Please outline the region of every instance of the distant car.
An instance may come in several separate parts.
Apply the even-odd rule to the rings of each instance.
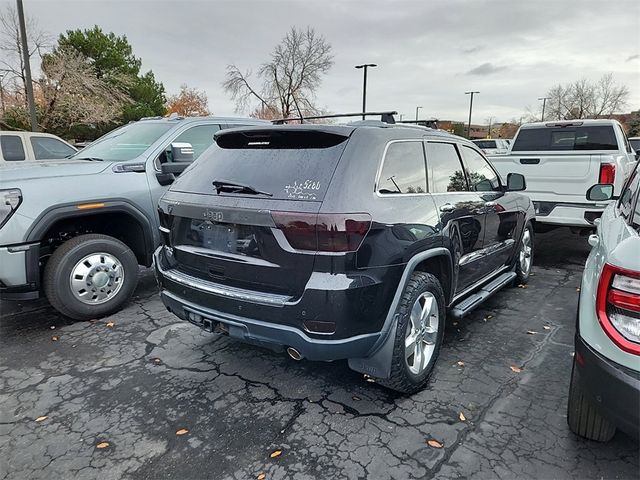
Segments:
[[[637,437],[640,426],[640,169],[637,163],[618,200],[607,207],[603,213],[596,233],[588,239],[593,247],[583,271],[575,339],[575,351],[568,405],[568,425],[574,433],[592,440],[607,441],[613,437],[617,428]],[[597,184],[590,188],[586,198],[591,201],[603,201],[613,197],[614,185]]]
[[[640,137],[629,137],[628,140],[631,146],[636,153],[640,153]]]
[[[69,157],[77,152],[77,148],[60,138],[52,134],[36,132],[25,132],[3,131],[0,134],[0,165],[6,162],[15,162],[39,160],[57,160]]]
[[[509,147],[509,142],[504,139],[483,139],[479,140],[472,140],[485,154],[489,155],[500,154],[504,154],[508,153]]]

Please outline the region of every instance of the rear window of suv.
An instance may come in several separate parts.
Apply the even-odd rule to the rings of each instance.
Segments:
[[[598,126],[581,126],[557,127],[524,128],[518,134],[511,151],[558,151],[567,150],[571,151],[586,150],[617,150],[618,148],[613,126],[608,125]]]
[[[274,199],[286,199],[306,201],[321,201],[324,197],[334,172],[347,143],[347,136],[317,130],[268,130],[260,131],[252,130],[245,132],[226,133],[219,136],[213,146],[197,159],[192,166],[184,172],[172,187],[171,190],[194,193],[215,194],[217,190],[212,186],[213,181],[233,183],[248,186],[260,191],[270,193]],[[220,195],[237,196],[254,196],[248,193],[237,193],[220,191]]]

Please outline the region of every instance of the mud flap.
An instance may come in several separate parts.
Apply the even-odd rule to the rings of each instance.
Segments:
[[[348,359],[348,365],[352,370],[378,378],[389,378],[390,374],[398,320],[398,314],[395,314],[390,328],[384,341],[378,349],[371,356],[364,358],[352,358]]]

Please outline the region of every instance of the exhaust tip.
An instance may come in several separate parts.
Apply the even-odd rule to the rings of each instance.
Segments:
[[[292,347],[288,347],[286,350],[289,356],[293,359],[297,361],[299,361],[303,359],[304,358],[302,354],[299,351]]]

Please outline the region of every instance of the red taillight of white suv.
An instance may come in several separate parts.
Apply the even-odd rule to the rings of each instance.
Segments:
[[[282,230],[288,242],[294,249],[306,251],[331,252],[354,252],[359,248],[370,229],[372,220],[370,215],[361,213],[351,214],[317,214],[290,212],[271,212],[272,217],[278,229]]]
[[[616,166],[615,164],[603,163],[600,167],[599,179],[599,183],[606,184],[614,184],[615,180]]]
[[[640,272],[633,271],[610,265],[605,263],[600,279],[597,290],[596,307],[599,321],[604,331],[618,347],[629,353],[640,355]]]

